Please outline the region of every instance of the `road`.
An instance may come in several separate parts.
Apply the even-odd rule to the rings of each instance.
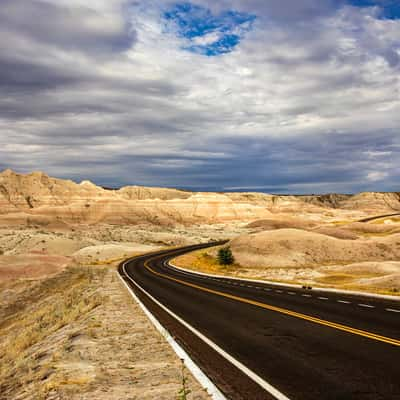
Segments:
[[[400,302],[373,298],[242,281],[226,278],[212,278],[176,270],[168,264],[168,260],[184,253],[208,245],[197,245],[140,256],[121,264],[118,271],[146,306],[185,349],[191,357],[229,399],[234,400],[282,399],[303,400],[381,400],[400,399]],[[166,307],[217,346],[211,347],[159,305]],[[240,369],[218,352],[219,347],[247,370]]]
[[[365,222],[363,223],[371,222],[375,220],[378,220],[383,218],[388,217],[400,216],[400,213],[399,212],[388,214],[379,215],[377,215],[370,217],[364,218],[356,222]]]

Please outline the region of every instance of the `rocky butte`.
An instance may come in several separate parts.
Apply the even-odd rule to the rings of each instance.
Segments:
[[[339,214],[356,214],[362,217],[377,213],[381,214],[400,211],[400,193],[374,193],[370,192],[351,195],[334,194],[298,196],[285,196],[256,193],[209,193],[191,192],[174,189],[129,186],[116,190],[104,189],[88,181],[84,181],[78,184],[72,181],[53,178],[41,172],[34,172],[26,175],[16,173],[9,169],[0,173],[0,225],[23,225],[54,226],[87,224],[91,225],[101,223],[122,225],[144,223],[163,225],[206,223],[210,224],[231,221],[252,221],[268,218],[279,213],[314,216],[323,215],[334,217]]]

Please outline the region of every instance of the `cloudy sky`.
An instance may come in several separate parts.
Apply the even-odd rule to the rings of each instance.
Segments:
[[[42,170],[54,176],[77,180],[90,179],[99,184],[115,187],[128,184],[170,186],[195,189],[264,191],[277,193],[354,192],[363,190],[400,191],[400,4],[398,0],[196,0],[189,2],[154,0],[1,0],[0,13],[0,169],[11,168],[20,172]]]

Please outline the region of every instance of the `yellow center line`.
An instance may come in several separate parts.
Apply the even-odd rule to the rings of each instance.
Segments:
[[[314,317],[279,307],[274,306],[227,293],[211,289],[175,278],[169,276],[154,270],[148,264],[151,259],[149,259],[143,264],[149,271],[157,276],[170,280],[195,289],[227,298],[244,303],[253,305],[265,309],[294,317],[343,331],[378,341],[383,342],[397,346],[400,346],[400,340],[383,336],[366,331]]]

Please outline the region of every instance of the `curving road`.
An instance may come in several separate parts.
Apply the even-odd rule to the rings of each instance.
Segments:
[[[319,400],[400,400],[400,302],[297,288],[264,284],[226,278],[214,278],[177,270],[169,265],[168,261],[180,254],[200,248],[215,245],[215,243],[157,252],[134,258],[121,264],[118,271],[145,305],[185,349],[193,359],[227,397],[232,400],[284,399]]]
[[[398,212],[394,213],[388,214],[377,215],[361,219],[362,220],[360,220],[356,222],[361,222],[365,223],[370,222],[376,220],[378,220],[382,218],[389,217],[400,216],[400,213]]]

